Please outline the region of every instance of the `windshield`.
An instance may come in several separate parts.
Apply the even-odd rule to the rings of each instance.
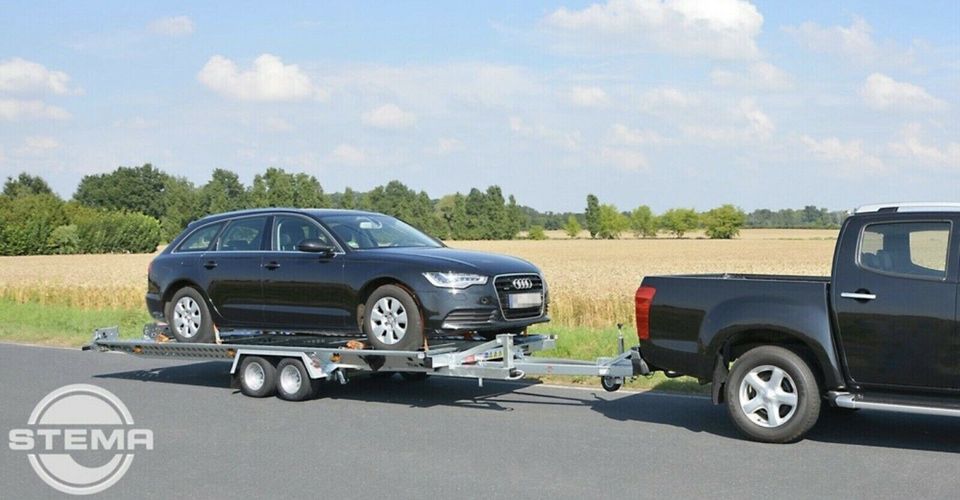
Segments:
[[[336,215],[323,217],[322,220],[336,236],[352,249],[365,249],[411,247],[442,247],[439,243],[415,228],[395,218],[383,215],[353,214],[349,215]]]

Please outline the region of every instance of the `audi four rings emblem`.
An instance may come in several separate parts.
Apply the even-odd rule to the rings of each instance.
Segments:
[[[515,289],[521,290],[525,289],[529,289],[533,287],[533,281],[529,278],[517,278],[512,281],[512,284]]]

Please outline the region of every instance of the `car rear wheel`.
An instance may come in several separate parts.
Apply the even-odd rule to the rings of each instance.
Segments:
[[[196,343],[205,343],[214,341],[213,324],[210,312],[203,297],[195,288],[185,287],[176,292],[166,308],[166,318],[171,332],[179,342]]]
[[[806,362],[790,350],[773,346],[762,346],[751,350],[736,360],[725,387],[727,409],[734,423],[748,437],[757,441],[775,443],[791,442],[802,438],[816,422],[820,413],[821,399],[816,379]]]
[[[422,320],[418,306],[411,295],[401,287],[394,285],[384,285],[374,291],[367,300],[363,322],[363,331],[373,348],[389,350],[418,350],[423,343],[423,331]]]

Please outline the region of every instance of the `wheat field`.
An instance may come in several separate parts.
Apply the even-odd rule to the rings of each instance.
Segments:
[[[521,240],[505,241],[458,241],[449,243],[451,247],[509,254],[528,260],[541,268],[551,290],[550,314],[555,323],[565,326],[606,327],[618,322],[632,323],[632,294],[645,275],[696,273],[762,273],[812,275],[829,275],[837,230],[742,230],[740,238],[729,240],[708,240],[695,232],[684,239],[669,238],[605,240],[569,239],[559,233],[548,232],[550,239],[542,241]],[[0,299],[32,303],[65,305],[85,309],[142,309],[147,267],[153,254],[133,255],[103,255],[0,257]]]

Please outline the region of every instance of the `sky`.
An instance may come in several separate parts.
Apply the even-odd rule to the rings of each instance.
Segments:
[[[394,179],[435,196],[496,184],[539,211],[582,211],[588,192],[625,210],[645,203],[658,212],[676,206],[704,210],[729,202],[745,209],[820,206],[841,210],[868,203],[911,200],[960,201],[960,2],[670,0],[422,2],[162,2],[1,2],[0,13],[0,179],[26,172],[44,177],[61,196],[70,197],[83,176],[148,163],[202,185],[216,167],[235,170],[246,184],[269,166],[316,175],[327,192],[370,189]]]

